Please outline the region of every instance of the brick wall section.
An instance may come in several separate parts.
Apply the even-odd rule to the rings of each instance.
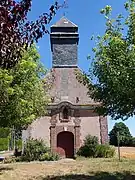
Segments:
[[[52,152],[56,152],[57,141],[56,130],[56,126],[51,126],[50,129],[50,144],[51,150]]]
[[[108,126],[107,117],[100,116],[99,118],[100,128],[100,129],[101,143],[104,144],[108,143]]]
[[[81,137],[80,139],[81,135],[81,131],[80,133],[81,127],[79,122],[78,126],[76,123],[74,128],[75,130],[75,143],[74,150],[75,148],[75,153],[77,153],[81,145]]]

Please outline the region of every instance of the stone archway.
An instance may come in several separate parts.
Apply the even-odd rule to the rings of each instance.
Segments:
[[[57,151],[60,155],[62,157],[69,158],[73,158],[74,156],[74,137],[73,133],[68,131],[63,131],[65,132],[60,132],[57,136]]]

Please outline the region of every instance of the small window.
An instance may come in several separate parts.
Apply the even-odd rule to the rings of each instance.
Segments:
[[[65,107],[63,111],[63,119],[69,119],[69,113],[67,108]]]

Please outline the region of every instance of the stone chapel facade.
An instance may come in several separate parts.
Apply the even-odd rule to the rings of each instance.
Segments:
[[[45,140],[51,148],[52,151],[59,153],[63,157],[72,158],[81,146],[86,135],[90,134],[98,137],[100,143],[104,144],[108,142],[108,130],[107,117],[102,117],[95,113],[94,109],[97,104],[88,96],[87,91],[88,93],[87,87],[77,81],[75,70],[81,71],[78,67],[78,43],[79,41],[78,26],[67,19],[68,18],[62,17],[55,25],[51,26],[51,32],[50,37],[52,56],[52,68],[46,77],[52,80],[52,87],[49,93],[52,102],[48,106],[48,115],[47,115],[36,120],[29,126],[27,130],[23,132],[23,138],[26,139],[28,138],[41,139]]]

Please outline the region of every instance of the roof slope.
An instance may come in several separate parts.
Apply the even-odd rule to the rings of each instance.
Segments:
[[[57,23],[51,26],[52,27],[78,27],[78,26],[69,20],[65,17],[64,16],[57,22],[55,22]]]
[[[54,97],[54,101],[53,104],[57,104],[63,102],[63,101],[67,101],[73,104],[81,105],[85,105],[94,104],[96,103],[88,96],[88,90],[86,86],[85,86],[77,80],[75,71],[79,71],[81,73],[80,69],[78,68],[52,68],[50,72],[48,73],[46,78],[51,82],[52,86],[52,87],[49,91],[49,95],[52,97]],[[77,96],[79,101],[77,102],[76,103]]]

